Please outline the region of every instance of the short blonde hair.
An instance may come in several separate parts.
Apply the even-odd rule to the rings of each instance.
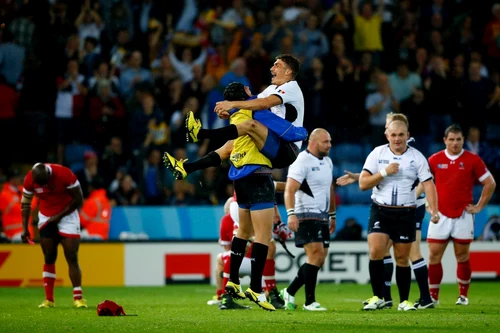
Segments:
[[[402,121],[409,129],[409,122],[407,116],[402,113],[397,113],[391,112],[387,114],[386,119],[386,129],[390,123],[394,121]]]

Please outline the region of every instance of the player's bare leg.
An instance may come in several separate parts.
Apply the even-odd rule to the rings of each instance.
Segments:
[[[249,135],[252,139],[252,140],[256,145],[259,150],[262,150],[266,141],[268,134],[268,128],[259,122],[254,120],[249,120],[236,125],[238,132],[238,136]]]
[[[54,301],[54,288],[56,276],[55,263],[57,258],[58,250],[58,240],[54,238],[49,238],[43,237],[40,239],[40,243],[43,253],[44,257],[43,278],[45,294],[45,300],[38,306],[41,308],[47,308],[55,306]]]
[[[432,298],[437,302],[439,299],[439,290],[443,275],[443,270],[441,262],[445,251],[447,246],[448,241],[443,243],[433,242],[428,242],[429,250],[429,266],[428,268],[430,293]]]
[[[83,299],[81,283],[82,279],[82,275],[81,270],[79,266],[78,259],[78,252],[79,248],[80,240],[79,238],[64,238],[60,241],[63,248],[65,257],[69,268],[69,276],[72,283],[73,289],[73,293],[74,305],[77,307],[86,308],[87,306],[85,300]]]
[[[454,241],[454,248],[455,256],[457,260],[457,278],[459,286],[459,297],[455,305],[469,305],[468,292],[471,280],[471,276],[470,255],[470,243],[463,243]]]

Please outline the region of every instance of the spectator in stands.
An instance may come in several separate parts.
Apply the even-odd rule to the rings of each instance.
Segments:
[[[490,64],[496,67],[497,71],[499,69],[500,53],[500,3],[497,3],[492,6],[491,10],[493,15],[493,17],[486,27],[484,34],[483,40],[484,44],[488,47],[488,54],[490,58]]]
[[[118,72],[118,73],[125,69],[125,63],[124,58],[125,60],[126,55],[130,50],[130,31],[126,28],[121,28],[116,35],[116,39],[109,39],[112,40],[116,40],[116,42],[111,49],[110,54],[110,63],[112,67],[112,73]]]
[[[96,180],[89,183],[89,196],[84,201],[82,207],[79,212],[81,228],[81,238],[85,240],[92,240],[107,241],[109,237],[110,222],[112,213],[112,208],[111,203],[107,195],[104,185],[101,181]]]
[[[80,50],[84,50],[84,42],[87,37],[92,37],[99,42],[101,33],[104,28],[104,23],[101,18],[97,11],[90,7],[90,1],[85,1],[81,11],[79,15],[75,21],[75,27],[77,28],[80,41]]]
[[[130,97],[133,94],[136,83],[147,82],[152,83],[152,78],[151,71],[147,69],[141,67],[142,62],[143,60],[141,52],[136,50],[132,52],[129,60],[126,69],[124,69],[120,76],[120,88],[121,94],[125,99]]]
[[[271,61],[269,56],[263,45],[263,37],[261,33],[254,33],[251,39],[249,48],[244,52],[243,56],[246,61],[247,67],[246,75],[250,81],[250,85],[255,90],[259,92],[263,90],[267,86],[269,69],[271,66]]]
[[[432,137],[432,140],[436,141],[440,140],[445,129],[452,123],[453,119],[454,110],[457,106],[452,102],[453,88],[453,83],[446,70],[444,60],[442,56],[436,55],[431,58],[429,66],[430,70],[429,74],[424,78],[424,82],[427,104],[429,111],[430,128]],[[412,135],[414,126],[412,126]],[[413,118],[410,123],[413,123]]]
[[[101,57],[100,53],[97,48],[98,44],[97,45],[97,40],[93,37],[86,37],[82,53],[81,52],[82,60],[81,64],[83,71],[83,73],[86,78],[87,79],[91,77],[93,73],[93,71],[101,61]]]
[[[94,146],[98,151],[102,151],[109,141],[112,136],[125,134],[122,127],[127,123],[124,121],[125,113],[124,106],[118,97],[112,95],[112,81],[105,79],[99,79],[96,84],[97,95],[91,97],[89,110],[90,120],[90,137]]]
[[[199,55],[196,59],[193,59],[193,52],[191,48],[186,47],[182,51],[182,55],[181,59],[178,59],[173,48],[167,53],[172,64],[179,76],[183,83],[186,83],[192,80],[193,76],[193,67],[196,65],[200,65],[204,64],[207,56],[207,51],[204,49],[202,49]]]
[[[20,9],[16,18],[8,25],[9,29],[13,36],[13,40],[15,40],[20,46],[24,48],[27,53],[30,54],[34,45],[33,40],[34,33],[35,29],[35,25],[33,21],[33,18],[35,14],[33,11],[33,5],[27,2],[24,2]]]
[[[362,240],[362,226],[358,223],[356,219],[352,217],[346,219],[344,223],[344,227],[337,232],[335,237],[334,239],[338,241],[358,241]]]
[[[2,158],[0,164],[0,168],[5,168],[9,166],[8,164],[12,161],[15,152],[14,145],[5,143],[11,142],[18,134],[16,127],[16,112],[19,100],[19,95],[13,87],[7,84],[5,77],[0,73],[0,142],[2,142],[2,151],[3,156],[7,156],[10,158]]]
[[[143,198],[134,181],[132,177],[128,174],[126,174],[121,181],[118,189],[110,193],[109,197],[111,201],[111,206],[134,206],[139,205],[143,203]]]
[[[329,48],[328,46],[328,42],[325,35],[318,29],[319,25],[319,20],[316,15],[310,14],[307,19],[305,26],[297,31],[295,32],[294,49],[294,53],[300,58],[303,69],[307,69],[311,64],[312,59],[316,57],[320,58],[328,53]]]
[[[123,174],[127,174],[127,169],[130,165],[130,160],[129,155],[126,151],[123,146],[122,137],[115,136],[110,139],[109,145],[107,145],[102,155],[100,162],[102,175],[106,186],[110,186],[113,180],[117,178],[116,175],[119,170],[123,170]],[[117,182],[115,186],[114,191],[118,186]]]
[[[359,10],[359,0],[353,0],[352,5],[352,12],[354,19],[354,50],[358,52],[364,52],[368,51],[373,53],[373,60],[376,65],[380,64],[380,54],[383,50],[381,31],[382,21],[383,20],[382,16],[384,9],[384,0],[379,0],[377,11],[374,13],[372,2],[364,2],[361,9],[361,13]]]
[[[146,162],[144,163],[142,191],[144,198],[144,204],[149,205],[163,205],[165,200],[164,187],[165,172],[167,168],[164,168],[161,160],[162,152],[159,150],[154,148],[149,150]]]
[[[373,146],[384,144],[384,135],[387,114],[391,112],[399,112],[400,105],[394,96],[386,74],[380,73],[377,77],[377,91],[366,96],[365,107],[369,114],[369,122],[371,130],[371,142]]]
[[[64,158],[64,146],[79,138],[81,127],[77,126],[76,122],[81,116],[83,110],[85,97],[87,94],[87,89],[84,85],[84,76],[79,73],[78,63],[76,59],[70,59],[67,64],[67,69],[65,75],[57,79],[57,88],[58,90],[55,105],[56,128],[57,134],[57,160],[59,164],[63,164]]]
[[[130,130],[130,145],[134,154],[138,155],[144,147],[148,145],[146,139],[148,139],[148,135],[150,130],[151,122],[163,118],[161,111],[156,106],[152,93],[144,93],[141,103],[141,107],[135,110],[131,116],[131,120],[129,128]]]
[[[405,61],[400,61],[397,66],[397,70],[389,75],[389,83],[395,99],[400,103],[412,97],[414,90],[422,88],[422,84],[420,76],[417,74],[410,72],[408,65]]]
[[[1,30],[0,57],[0,75],[4,76],[8,84],[15,87],[22,74],[23,70],[25,55],[25,48],[14,41],[14,37],[9,30]]]
[[[97,82],[101,80],[109,81],[110,85],[110,94],[114,97],[118,97],[120,93],[119,86],[119,79],[111,73],[113,72],[109,70],[109,64],[104,61],[100,61],[93,69],[93,74],[88,80],[89,96],[93,97],[98,95]]]
[[[231,64],[229,70],[220,80],[220,85],[224,87],[228,85],[229,83],[233,82],[237,82],[241,83],[245,86],[247,86],[252,90],[249,80],[246,75],[247,68],[246,66],[246,62],[244,58],[236,58]]]
[[[93,151],[86,151],[84,154],[84,168],[80,170],[75,172],[80,184],[84,198],[87,198],[90,192],[89,185],[94,181],[101,181],[101,175],[99,174],[99,170],[98,166],[99,162],[97,154]]]

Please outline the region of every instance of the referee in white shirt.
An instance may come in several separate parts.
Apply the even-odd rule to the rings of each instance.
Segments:
[[[373,189],[372,200],[368,230],[368,240],[370,260],[369,265],[369,270],[373,294],[363,310],[374,310],[383,308],[385,304],[383,297],[384,277],[384,256],[389,239],[393,241],[394,253],[396,261],[396,282],[399,290],[400,302],[397,310],[417,310],[408,300],[411,282],[411,270],[408,262],[411,243],[415,241],[416,233],[416,197],[415,193],[418,182],[422,183],[431,211],[431,222],[435,223],[439,221],[436,190],[427,160],[419,151],[412,147],[407,146],[409,134],[407,125],[401,121],[392,121],[388,127],[385,134],[390,144],[376,147],[369,155],[366,160],[359,178],[359,186],[361,190]]]
[[[306,299],[303,309],[309,311],[327,311],[315,300],[315,291],[318,272],[324,263],[327,254],[330,241],[330,234],[334,232],[336,227],[335,198],[332,182],[333,174],[333,164],[328,155],[331,145],[331,136],[326,130],[317,128],[311,133],[307,149],[299,154],[296,160],[289,168],[285,191],[285,205],[287,209],[289,229],[295,232],[295,242],[297,247],[303,247],[306,253],[307,261],[300,267],[296,277],[288,287],[282,290],[280,294],[285,302],[285,309],[294,310],[296,307],[294,298],[297,291],[305,284]]]

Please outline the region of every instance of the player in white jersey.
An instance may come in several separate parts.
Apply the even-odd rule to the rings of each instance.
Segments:
[[[247,94],[250,95],[248,88],[244,98],[240,98],[236,100],[218,102],[214,111],[222,118],[228,118],[230,110],[254,110],[254,119],[234,125],[212,130],[203,129],[200,121],[195,119],[192,112],[188,113],[186,120],[188,141],[196,142],[203,139],[217,138],[218,140],[227,141],[224,146],[194,162],[178,161],[166,152],[164,156],[164,162],[177,179],[182,179],[192,172],[206,168],[220,165],[221,161],[229,158],[233,146],[231,141],[242,135],[249,135],[263,154],[271,160],[274,168],[283,168],[289,166],[296,158],[301,147],[302,141],[307,138],[307,131],[303,128],[304,108],[304,101],[302,92],[295,79],[300,67],[300,62],[291,55],[286,54],[278,56],[271,69],[272,78],[271,85],[255,98],[248,98]]]
[[[323,265],[328,251],[330,240],[330,234],[334,232],[336,227],[335,198],[332,182],[333,163],[328,156],[331,145],[331,136],[325,129],[315,129],[311,134],[307,150],[300,153],[296,161],[289,167],[285,192],[285,204],[287,211],[289,229],[295,232],[295,242],[297,247],[303,247],[308,260],[300,267],[296,277],[288,287],[282,290],[280,294],[285,302],[285,309],[292,310],[296,309],[295,300],[295,293],[305,284],[306,299],[302,309],[310,311],[327,311],[315,300],[315,293],[318,271]]]
[[[408,262],[411,245],[416,239],[416,184],[421,183],[427,196],[431,212],[431,222],[437,223],[439,219],[437,211],[437,197],[436,190],[427,161],[419,151],[407,145],[409,134],[407,125],[401,121],[392,121],[388,127],[385,134],[390,144],[377,147],[368,155],[359,178],[359,186],[361,190],[373,189],[372,200],[368,230],[368,240],[370,257],[369,268],[373,296],[363,310],[373,310],[382,308],[386,305],[383,298],[384,276],[384,256],[389,240],[393,240],[394,255],[396,259],[396,277],[400,298],[399,311],[417,310],[412,303],[408,301],[411,282],[411,271]]]
[[[434,301],[431,297],[429,289],[428,274],[428,269],[425,261],[422,255],[420,247],[421,241],[421,229],[425,213],[425,193],[423,193],[423,187],[419,184],[416,190],[417,194],[416,207],[416,241],[412,243],[409,257],[411,261],[413,271],[420,290],[420,298],[415,302],[414,306],[420,309],[434,308]],[[385,277],[384,292],[385,308],[392,308],[393,304],[391,294],[391,285],[394,268],[393,261],[390,250],[393,244],[389,240],[384,259],[384,273]],[[342,186],[351,184],[359,180],[359,173],[355,173],[345,170],[346,174],[340,177],[336,180],[337,185]],[[399,113],[389,113],[386,118],[386,129],[391,122],[397,120],[403,121],[408,126],[409,126],[407,117],[403,114]],[[407,142],[408,145],[415,140],[411,138]],[[369,299],[363,302],[364,305],[368,305]]]

